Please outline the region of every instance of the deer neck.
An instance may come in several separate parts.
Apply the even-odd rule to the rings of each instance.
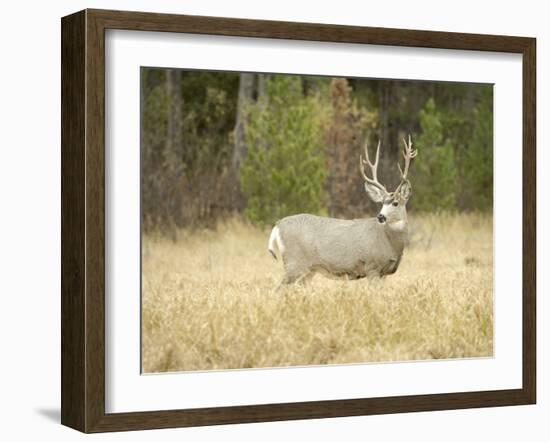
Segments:
[[[396,221],[391,222],[387,222],[384,226],[384,230],[389,241],[392,247],[397,254],[397,255],[401,256],[405,246],[408,236],[408,224],[406,214],[403,219]]]

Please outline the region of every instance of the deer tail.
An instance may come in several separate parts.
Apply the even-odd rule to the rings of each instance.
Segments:
[[[278,252],[281,253],[282,243],[280,237],[279,226],[275,225],[272,230],[269,238],[268,245],[268,250],[275,259],[277,259],[277,256],[275,248],[277,248]]]

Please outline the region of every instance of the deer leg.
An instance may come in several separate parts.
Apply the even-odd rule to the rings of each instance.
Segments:
[[[275,290],[276,291],[278,291],[285,286],[288,286],[294,283],[298,280],[299,276],[291,275],[286,274],[283,278]]]
[[[314,275],[314,273],[312,272],[308,272],[303,274],[294,282],[297,284],[304,286],[308,285],[308,284],[312,279]]]
[[[311,278],[313,276],[309,270],[305,270],[307,271],[303,271],[297,272],[299,271],[288,272],[288,270],[280,283],[276,289],[276,291],[280,290],[283,286],[287,286],[295,284],[305,285]]]

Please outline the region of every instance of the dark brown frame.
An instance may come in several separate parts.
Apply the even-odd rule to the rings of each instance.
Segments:
[[[62,18],[62,305],[62,392],[61,423],[84,432],[96,432],[333,417],[526,404],[534,404],[536,400],[536,84],[536,42],[534,38],[316,24],[100,10],[85,10]],[[105,121],[104,46],[106,29],[119,29],[336,42],[518,53],[523,55],[523,300],[523,387],[519,389],[292,403],[107,414],[105,410],[105,306],[104,302],[105,200]]]

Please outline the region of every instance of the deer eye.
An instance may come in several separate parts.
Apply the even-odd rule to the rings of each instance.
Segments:
[[[397,205],[398,207],[398,202],[396,201],[395,201],[391,204],[396,207]]]

